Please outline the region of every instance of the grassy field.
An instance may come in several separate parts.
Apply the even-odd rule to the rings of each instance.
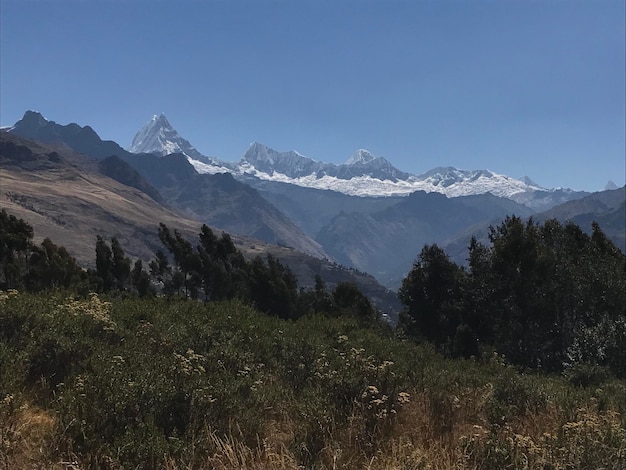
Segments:
[[[62,293],[29,294],[12,291],[0,293],[0,468],[107,469],[521,469],[626,469],[626,382],[612,378],[606,370],[578,364],[559,376],[523,372],[507,365],[505,359],[495,354],[480,360],[454,360],[441,358],[429,345],[417,345],[395,335],[384,326],[366,327],[354,319],[307,316],[292,322],[266,316],[236,301],[210,304],[179,300],[90,297],[78,299]]]

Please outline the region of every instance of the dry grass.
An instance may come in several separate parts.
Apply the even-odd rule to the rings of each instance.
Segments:
[[[84,174],[78,170],[70,169],[64,172],[52,171],[27,174],[23,171],[3,168],[0,201],[3,207],[16,216],[28,221],[33,227],[39,239],[48,237],[65,245],[81,265],[90,266],[94,263],[94,250],[96,234],[105,237],[117,236],[129,253],[146,260],[152,256],[152,246],[158,246],[158,222],[174,225],[187,236],[194,236],[199,231],[200,223],[185,219],[155,202],[143,193],[104,176]]]
[[[398,413],[393,424],[374,446],[364,445],[362,424],[368,420],[366,416],[354,414],[346,426],[328,434],[325,446],[306,467],[298,457],[298,450],[291,447],[298,425],[287,416],[270,418],[254,446],[246,444],[236,429],[228,436],[220,436],[206,428],[195,440],[198,454],[164,458],[159,467],[168,470],[212,469],[221,470],[255,470],[268,469],[285,470],[309,468],[328,470],[348,469],[397,470],[417,469],[440,470],[456,469],[469,470],[508,468],[523,469],[585,469],[592,465],[619,470],[626,460],[626,433],[621,424],[621,416],[615,411],[600,411],[592,404],[577,410],[573,420],[568,421],[564,410],[554,404],[536,413],[529,413],[511,423],[501,426],[488,425],[479,404],[484,401],[485,390],[477,390],[464,407],[451,398],[452,425],[442,427],[441,417],[434,414],[435,409],[440,410],[425,393],[415,395]],[[0,426],[0,469],[37,468],[76,469],[89,467],[59,455],[55,445],[64,438],[53,414],[28,404],[16,405],[9,395],[2,402],[2,418]],[[107,466],[101,462],[103,468],[119,468],[110,462]],[[92,456],[89,462],[98,462],[98,456]]]
[[[16,405],[13,395],[6,395],[0,403],[0,469],[46,468],[50,462],[49,458],[55,453],[54,444],[56,434],[57,420],[52,413],[28,404]]]
[[[294,423],[275,423],[277,433],[270,432],[253,447],[247,446],[234,437],[220,438],[212,433],[208,435],[209,446],[215,449],[212,455],[205,460],[200,468],[225,470],[246,469],[254,470],[271,469],[278,470],[312,468],[323,470],[354,469],[383,470],[441,470],[528,469],[586,469],[598,464],[601,468],[621,470],[626,458],[626,434],[620,423],[621,418],[615,411],[600,411],[592,406],[579,409],[575,421],[564,421],[565,416],[559,406],[552,406],[540,412],[528,414],[514,423],[501,426],[489,426],[484,418],[471,406],[483,399],[484,391],[476,393],[477,402],[455,408],[456,414],[452,426],[443,431],[427,396],[423,394],[402,409],[391,433],[382,437],[375,451],[364,448],[358,437],[362,431],[356,415],[350,425],[332,435],[311,466],[299,465],[297,456],[289,449],[288,434],[281,430],[294,427]],[[191,464],[171,459],[164,466],[169,470],[193,468]]]

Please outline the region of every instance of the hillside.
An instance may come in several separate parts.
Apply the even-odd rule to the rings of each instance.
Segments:
[[[137,133],[130,150],[149,153],[130,153],[114,142],[101,140],[93,129],[76,124],[60,125],[30,110],[8,131],[48,142],[61,152],[67,149],[101,160],[99,172],[140,190],[189,219],[197,220],[219,230],[296,250],[318,258],[333,260],[360,271],[371,273],[388,287],[396,288],[424,243],[446,243],[474,226],[484,226],[508,215],[527,215],[565,200],[580,198],[585,194],[568,190],[539,188],[530,179],[519,180],[485,170],[466,171],[441,166],[419,176],[401,172],[385,159],[360,149],[341,165],[327,164],[304,156],[295,151],[279,152],[257,142],[252,144],[239,163],[229,163],[200,155],[191,143],[178,134],[164,115],[155,116]],[[140,175],[121,165],[122,160],[131,165]]]
[[[158,202],[163,202],[182,213],[185,217],[194,219],[234,234],[251,237],[270,243],[293,247],[304,253],[323,258],[329,258],[321,246],[297,227],[284,215],[247,185],[234,181],[227,181],[223,174],[214,174],[199,175],[182,155],[159,158],[153,154],[145,153],[136,155],[126,151],[115,142],[102,140],[91,127],[74,124],[62,125],[46,119],[37,112],[27,111],[21,120],[7,130],[11,134],[38,141],[61,151],[75,152],[101,161],[99,171],[125,184],[140,189]],[[179,150],[189,152],[198,158],[203,158],[183,139],[175,145],[166,143],[177,134],[168,124],[165,116],[156,119],[160,124],[156,135],[139,133],[137,139],[147,151],[155,151],[154,145],[160,146],[161,139],[169,151],[158,153],[161,157]],[[148,179],[149,184],[120,164],[123,159]],[[151,140],[155,144],[146,146]]]
[[[183,217],[160,204],[140,190],[123,184],[94,170],[93,164],[82,157],[67,151],[61,154],[39,144],[2,132],[0,141],[2,180],[0,191],[2,207],[33,225],[36,235],[40,238],[48,237],[66,246],[83,266],[93,266],[96,235],[108,238],[116,236],[132,256],[148,260],[160,245],[157,232],[159,222],[177,226],[181,232],[190,235],[197,233],[201,224],[196,221]]]
[[[183,154],[175,154],[159,157],[148,154],[130,156],[125,159],[155,186],[168,204],[183,214],[224,231],[257,239],[265,242],[294,248],[303,253],[320,258],[330,258],[321,246],[294,224],[290,219],[259,195],[255,189],[235,180],[230,174],[198,174]]]
[[[553,218],[563,223],[570,221],[580,226],[583,231],[589,235],[592,231],[592,223],[597,222],[604,233],[619,249],[626,253],[626,195],[625,188],[596,192],[577,200],[569,201],[554,207],[547,211],[532,215],[533,220],[543,222]],[[459,264],[467,264],[467,248],[472,235],[485,244],[488,239],[488,224],[476,224],[469,227],[457,236],[442,243],[450,257]]]
[[[73,468],[134,468],[251,470],[344,469],[390,470],[429,468],[436,470],[497,470],[508,468],[587,470],[591,468],[622,469],[625,462],[625,383],[591,368],[573,367],[564,377],[520,373],[497,355],[483,361],[445,359],[426,344],[417,345],[382,331],[364,327],[353,319],[310,316],[291,322],[263,315],[237,302],[206,303],[160,299],[78,298],[12,292],[0,295],[0,320],[12,327],[0,329],[0,436],[0,461],[8,468],[65,468],[70,454]]]
[[[321,229],[316,239],[339,262],[373,274],[382,283],[391,287],[399,287],[402,277],[406,275],[417,254],[424,244],[440,243],[455,236],[466,228],[479,223],[486,225],[512,214],[529,215],[531,210],[510,200],[488,194],[473,196],[450,198],[438,193],[427,193],[418,191],[381,210],[369,214],[361,212],[340,213]]]
[[[537,220],[545,220],[552,218],[563,221],[570,220],[589,232],[592,222],[597,222],[605,233],[622,251],[626,253],[626,187],[616,189],[597,192],[578,200],[566,202],[551,209],[535,216]]]
[[[158,192],[151,197],[138,189],[121,183],[100,172],[105,171],[115,177],[143,187],[148,184],[140,178],[122,160],[108,159],[98,161],[56,146],[52,148],[5,132],[0,132],[0,207],[32,224],[38,241],[46,237],[66,247],[82,266],[93,267],[95,262],[95,242],[98,235],[106,239],[116,236],[129,256],[146,260],[153,259],[155,250],[163,248],[158,236],[158,226],[161,222],[180,231],[183,236],[195,241],[202,223],[157,202],[160,196]],[[394,313],[400,310],[396,295],[380,285],[371,277],[301,253],[291,248],[268,244],[250,237],[232,236],[236,246],[249,259],[258,255],[262,257],[269,253],[288,264],[295,274],[301,287],[313,287],[316,274],[322,275],[331,288],[339,282],[354,282],[383,311]],[[166,170],[162,178],[168,178]]]

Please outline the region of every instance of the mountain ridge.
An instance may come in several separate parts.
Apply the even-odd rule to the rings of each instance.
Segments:
[[[395,167],[384,157],[376,156],[367,150],[359,149],[342,164],[327,163],[305,156],[294,150],[279,152],[259,142],[253,142],[238,162],[230,163],[184,151],[197,172],[211,174],[229,172],[238,179],[247,181],[254,185],[254,180],[281,182],[314,189],[331,190],[354,196],[371,197],[405,196],[415,191],[437,192],[452,197],[489,193],[511,199],[539,211],[562,202],[584,196],[586,192],[560,188],[544,188],[539,186],[528,177],[518,179],[486,170],[461,170],[451,167],[437,167],[419,175],[404,172]],[[180,144],[182,138],[177,132],[174,140],[161,142],[161,147],[135,144],[146,131],[143,127],[136,136],[131,147],[134,151],[164,154],[175,148],[182,148]],[[153,133],[164,135],[172,130],[162,114],[162,120],[153,119],[153,127],[163,124],[160,130],[152,129]]]
[[[60,133],[64,133],[64,140],[73,150],[100,158],[116,155],[121,157],[141,153],[150,153],[162,156],[177,152],[185,154],[197,172],[211,174],[230,173],[237,179],[255,187],[262,181],[282,182],[308,188],[337,191],[344,194],[362,197],[405,196],[415,191],[437,192],[452,197],[489,193],[514,200],[537,211],[546,210],[555,205],[585,196],[586,192],[560,188],[543,188],[537,185],[528,177],[518,179],[486,170],[461,170],[451,167],[437,167],[419,175],[410,174],[397,169],[386,159],[363,149],[358,150],[343,164],[326,163],[307,157],[295,151],[280,152],[254,141],[238,162],[225,162],[213,157],[204,156],[175,130],[164,114],[155,115],[137,133],[127,151],[112,141],[101,141],[90,126],[82,127],[74,123],[63,126],[47,120],[37,112],[27,111],[22,119],[8,130],[13,133],[44,142],[58,142]]]
[[[90,157],[98,161],[101,169],[120,182],[134,186],[148,193],[155,201],[164,202],[189,217],[234,234],[257,238],[264,242],[278,244],[297,249],[304,253],[324,259],[331,258],[320,245],[294,225],[288,218],[258,194],[254,188],[233,179],[229,185],[220,174],[198,174],[188,161],[195,161],[189,155],[181,153],[161,156],[150,153],[135,154],[126,151],[114,142],[101,140],[96,132],[88,126],[83,127],[74,123],[64,126],[47,120],[39,113],[27,111],[23,119],[7,130],[8,134],[40,141]],[[164,115],[154,117],[144,134],[138,140],[144,139],[146,145],[163,144],[162,136],[178,137]],[[151,180],[148,184],[133,173],[135,169]],[[191,150],[188,142],[181,138],[177,142]],[[177,162],[171,155],[179,155],[183,161]],[[159,168],[160,174],[156,173],[153,168]],[[167,134],[160,133],[166,127]],[[125,164],[134,167],[131,171]],[[229,186],[224,191],[224,182]],[[87,138],[76,138],[77,134]]]

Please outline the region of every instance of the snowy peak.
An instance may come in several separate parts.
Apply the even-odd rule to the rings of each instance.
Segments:
[[[366,164],[376,159],[377,157],[367,150],[363,149],[359,149],[347,160],[345,164],[347,165]]]
[[[243,156],[242,160],[251,164],[260,163],[265,163],[270,165],[274,164],[275,161],[279,159],[281,154],[267,146],[257,142],[253,142],[249,147]]]
[[[339,174],[350,174],[362,177],[368,176],[380,180],[398,181],[407,179],[410,175],[397,169],[387,160],[381,156],[377,156],[364,149],[359,149],[342,165],[343,171]]]
[[[502,175],[498,175],[488,170],[462,170],[451,167],[437,167],[417,177],[421,180],[425,181],[435,187],[447,188],[454,185],[471,183],[475,183],[479,181],[511,180],[516,182],[523,186],[527,184],[519,180],[515,180]]]
[[[157,125],[170,128],[173,129],[167,118],[164,113],[162,113],[158,115],[153,115],[151,122],[153,122]]]
[[[199,159],[205,160],[205,157],[198,151],[172,127],[164,113],[153,116],[135,136],[130,147],[127,150],[133,153],[151,153],[163,156],[175,153],[183,153],[189,157]]]
[[[271,181],[324,190],[331,190],[354,196],[378,196],[407,195],[417,191],[441,193],[448,197],[454,197],[490,193],[496,196],[509,198],[531,207],[548,206],[554,198],[572,198],[575,192],[569,190],[549,190],[538,186],[529,178],[517,179],[485,170],[462,170],[451,167],[438,167],[420,175],[410,174],[397,169],[387,159],[360,148],[343,164],[335,164],[314,160],[295,151],[280,152],[256,141],[251,144],[239,162],[229,163],[203,156],[175,131],[165,116],[161,114],[154,116],[137,134],[129,150],[136,153],[143,152],[164,155],[179,152],[186,154],[189,161],[199,173],[230,173],[237,179],[249,182],[262,181]]]
[[[521,181],[530,186],[537,187],[539,187],[539,185],[528,176],[523,176],[521,179]]]
[[[395,181],[408,178],[410,175],[395,168],[384,157],[378,157],[365,150],[358,150],[346,163],[339,165],[317,161],[303,155],[295,151],[279,152],[257,142],[250,145],[239,165],[241,171],[246,174],[255,176],[261,179],[280,181],[300,185],[316,184],[316,181],[323,185],[319,180],[334,178],[347,181],[354,178],[367,177],[383,181]],[[303,178],[309,182],[304,183]]]
[[[297,151],[279,152],[265,145],[258,142],[253,142],[243,156],[243,160],[244,160],[250,163],[266,163],[271,165],[280,163],[286,160],[292,161],[313,162],[313,160],[300,154]]]
[[[261,174],[271,176],[277,173],[289,178],[296,178],[319,171],[325,164],[316,161],[302,155],[295,151],[279,152],[263,144],[257,142],[253,142],[244,155],[239,165],[245,173]]]

